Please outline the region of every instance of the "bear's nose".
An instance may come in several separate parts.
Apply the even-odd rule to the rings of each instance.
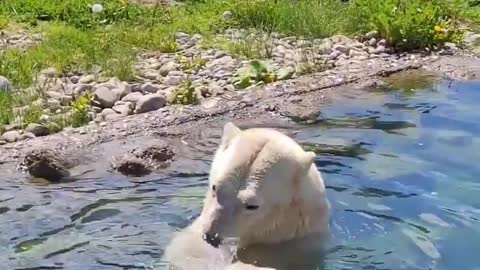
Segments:
[[[221,238],[218,234],[218,233],[213,234],[209,233],[205,233],[203,236],[203,239],[209,244],[215,248],[218,248],[221,243],[222,239]]]

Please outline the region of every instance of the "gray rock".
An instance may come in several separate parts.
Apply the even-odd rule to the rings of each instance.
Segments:
[[[372,46],[372,47],[377,45],[377,39],[375,38],[371,38],[370,40],[369,38],[368,45],[371,46]]]
[[[150,82],[146,82],[148,83],[143,84],[141,87],[142,92],[147,93],[156,93],[159,89],[159,87],[155,85],[154,85]]]
[[[49,134],[49,128],[43,125],[34,123],[30,123],[25,129],[25,132],[29,132],[36,136],[36,137],[45,136]]]
[[[164,84],[170,86],[176,86],[181,84],[183,80],[183,78],[179,76],[167,76],[164,81]]]
[[[131,87],[128,83],[120,81],[118,78],[115,84],[115,88],[111,90],[118,95],[118,99],[120,99],[129,94],[132,92],[132,88]]]
[[[348,54],[348,53],[350,49],[348,46],[340,44],[335,44],[333,47],[333,49],[340,52],[344,54]]]
[[[3,140],[0,140],[0,145],[4,145],[8,143],[7,142]]]
[[[154,70],[147,70],[143,72],[142,76],[147,79],[153,80],[157,80],[159,73],[158,75],[158,71]]]
[[[374,49],[373,52],[375,54],[381,54],[386,52],[386,50],[385,46],[378,45],[380,46],[376,46],[378,47]]]
[[[19,140],[21,135],[19,131],[15,130],[11,130],[13,131],[8,131],[3,134],[2,133],[1,139],[2,139],[8,142],[14,142],[18,140]]]
[[[457,47],[455,43],[447,42],[446,42],[443,47],[447,50],[453,50],[453,51],[457,50]]]
[[[91,75],[87,75],[80,78],[78,82],[83,84],[87,84],[91,83],[95,81],[95,75],[89,74]]]
[[[122,118],[123,116],[120,114],[116,113],[114,114],[109,114],[104,117],[104,118],[106,121],[110,121]]]
[[[103,109],[101,113],[102,117],[106,117],[107,115],[116,114],[117,114],[117,112],[110,108],[105,108],[107,109]]]
[[[132,104],[128,102],[124,102],[123,104],[118,104],[118,101],[113,107],[112,109],[116,112],[122,115],[122,116],[126,116],[129,115],[133,113]]]
[[[12,87],[11,84],[8,79],[0,75],[0,92],[3,91],[11,91]]]
[[[178,64],[173,61],[170,61],[166,63],[162,65],[162,66],[159,70],[159,74],[162,76],[166,76],[172,71],[173,71],[177,70],[178,66]]]
[[[63,106],[69,106],[71,103],[73,99],[73,97],[68,95],[62,95],[59,100],[60,100],[60,104]]]
[[[224,11],[222,15],[225,20],[229,20],[233,17],[233,13],[230,11]]]
[[[83,96],[87,94],[88,93],[92,92],[93,88],[93,85],[85,84],[79,84],[75,86],[73,90],[75,96]]]
[[[53,99],[60,100],[60,97],[63,96],[59,93],[55,91],[48,91],[44,93],[46,94],[46,96]]]
[[[46,76],[46,77],[53,78],[56,76],[57,72],[55,68],[51,67],[46,69],[45,69],[40,72],[42,74]]]
[[[105,87],[100,87],[95,90],[95,93],[94,100],[97,101],[102,108],[111,108],[119,98],[119,97],[116,93]]]
[[[480,33],[476,33],[478,34],[472,34],[466,35],[464,41],[467,45],[471,46],[473,45],[480,46]]]
[[[378,31],[374,30],[375,31],[371,31],[365,34],[365,38],[367,39],[378,38],[379,36],[379,35]]]
[[[138,100],[142,97],[143,97],[143,94],[139,92],[133,92],[120,99],[125,102],[137,103]]]
[[[287,80],[292,78],[295,72],[295,70],[293,67],[289,66],[282,68],[277,71],[277,79],[280,80]]]
[[[339,51],[334,51],[328,56],[329,60],[336,60],[341,54],[341,52]]]
[[[137,114],[143,113],[151,111],[157,110],[165,106],[166,102],[165,97],[155,94],[147,94],[149,95],[142,96],[137,102],[135,112]]]
[[[387,45],[387,41],[384,39],[380,39],[382,40],[378,41],[377,46],[382,46],[386,47]]]
[[[21,135],[19,139],[19,141],[29,139],[35,138],[35,135],[33,133],[29,132],[26,132],[22,134]]]

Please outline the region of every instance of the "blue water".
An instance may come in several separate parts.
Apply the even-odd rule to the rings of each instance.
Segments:
[[[450,82],[442,81],[414,91],[401,88],[387,92],[346,89],[338,93],[332,103],[323,107],[320,117],[314,124],[297,123],[284,129],[308,149],[318,152],[316,163],[323,173],[332,207],[331,218],[331,240],[326,258],[319,263],[320,269],[417,269],[480,270],[480,170],[480,121],[480,82]],[[220,135],[221,122],[207,127],[188,140],[176,163],[166,173],[133,180],[114,173],[58,185],[38,185],[23,177],[16,175],[0,183],[0,265],[5,269],[148,269],[157,263],[174,232],[186,226],[199,212],[206,187],[210,162]]]

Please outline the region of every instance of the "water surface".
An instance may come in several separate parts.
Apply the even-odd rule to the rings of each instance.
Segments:
[[[325,260],[319,264],[324,269],[419,269],[480,270],[480,228],[480,136],[480,82],[449,82],[443,81],[410,91],[410,86],[387,92],[353,90],[347,89],[338,94],[332,104],[325,107],[317,122],[309,125],[297,124],[286,130],[307,148],[318,152],[316,163],[323,173],[332,207],[332,239]],[[191,222],[199,213],[207,182],[209,165],[221,132],[220,127],[214,125],[199,132],[195,139],[187,142],[180,154],[181,159],[163,174],[133,180],[113,173],[57,185],[45,185],[19,176],[3,178],[0,184],[0,262],[2,269],[147,269],[157,264],[173,233]]]

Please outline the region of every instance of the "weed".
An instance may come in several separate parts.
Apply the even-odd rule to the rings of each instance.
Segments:
[[[246,33],[242,33],[238,36],[227,38],[217,38],[207,43],[208,45],[222,49],[234,55],[241,56],[245,57],[249,59],[262,59],[271,58],[273,53],[273,41],[268,34],[252,32],[248,34]]]
[[[356,14],[358,15],[358,22],[360,27],[366,29],[375,29],[392,45],[398,49],[403,50],[407,50],[437,46],[444,42],[448,41],[457,42],[461,37],[461,31],[459,30],[457,18],[461,11],[460,5],[465,1],[453,0],[388,0],[382,1],[360,0],[354,0]]]
[[[238,89],[244,89],[252,85],[257,85],[265,83],[269,83],[273,82],[277,80],[277,74],[275,73],[267,62],[256,60],[251,60],[250,65],[245,68],[240,69],[237,74],[233,81],[233,85]]]
[[[207,61],[208,60],[204,59],[200,56],[195,56],[187,57],[183,56],[179,56],[178,55],[177,60],[180,64],[180,68],[187,73],[196,73],[200,71],[206,65]]]
[[[89,113],[91,110],[91,106],[90,104],[94,94],[90,93],[84,96],[77,98],[71,102],[70,106],[71,110],[71,121],[69,121],[73,127],[79,127],[84,125],[88,123],[91,119]]]
[[[196,104],[198,103],[198,97],[194,87],[193,82],[189,79],[185,79],[182,83],[175,91],[172,96],[170,102],[172,104],[179,104],[183,105]]]
[[[9,92],[0,90],[0,126],[4,125],[9,124],[14,115],[13,114],[13,100],[12,96]]]
[[[296,72],[298,75],[302,75],[316,73],[324,71],[327,69],[327,63],[326,59],[317,58],[317,54],[314,52],[309,48],[305,48],[301,50],[301,57],[300,62],[297,66],[296,68]]]
[[[27,110],[20,115],[19,116],[20,120],[21,118],[22,126],[25,127],[29,125],[27,124],[34,123],[39,123],[40,121],[40,116],[41,118],[43,108],[41,106],[37,105],[31,105]]]

